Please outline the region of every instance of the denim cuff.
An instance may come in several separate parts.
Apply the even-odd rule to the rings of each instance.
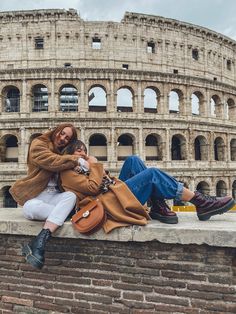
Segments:
[[[178,182],[177,185],[176,197],[174,198],[177,200],[182,200],[182,196],[183,192],[184,183],[180,182]]]

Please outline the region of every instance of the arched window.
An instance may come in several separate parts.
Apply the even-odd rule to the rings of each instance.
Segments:
[[[232,121],[236,121],[236,107],[235,103],[233,99],[229,98],[226,103],[226,118],[227,118]]]
[[[48,111],[48,91],[46,86],[42,85],[38,84],[40,85],[35,85],[32,90],[32,111],[35,112]]]
[[[227,190],[226,183],[222,180],[221,180],[217,183],[216,188],[216,196],[218,197],[222,197],[227,195]]]
[[[194,93],[193,93],[191,97],[191,98],[192,114],[195,115],[199,115],[200,113],[200,100],[198,96]]]
[[[105,136],[100,134],[95,134],[91,136],[89,140],[89,154],[96,157],[98,160],[103,161],[107,161],[107,141]]]
[[[16,137],[16,136],[11,135],[7,135],[0,139],[0,154],[1,162],[18,162],[18,141]]]
[[[17,208],[17,204],[9,192],[10,186],[7,186],[3,188],[3,207],[6,208]]]
[[[171,148],[171,152],[172,160],[185,160],[186,158],[186,142],[185,138],[181,135],[174,135],[172,138]]]
[[[157,92],[152,88],[146,88],[144,91],[144,112],[151,112],[156,113],[157,111],[157,105],[158,107],[157,99]]]
[[[199,182],[196,188],[196,190],[203,194],[208,195],[210,194],[210,189],[209,184],[204,181],[200,181],[202,182]]]
[[[195,160],[207,160],[208,158],[208,153],[207,149],[208,147],[207,143],[206,138],[202,136],[199,136],[195,138],[194,144],[194,148]]]
[[[127,88],[120,88],[117,92],[117,111],[120,112],[132,112],[133,110],[133,95],[131,91]]]
[[[230,155],[231,161],[236,161],[236,139],[232,139],[230,143]]]
[[[146,156],[146,160],[162,160],[162,154],[161,143],[161,139],[159,135],[155,135],[151,134],[146,137],[145,144]]]
[[[19,112],[20,110],[20,93],[19,89],[13,86],[9,86],[9,87],[4,88],[3,93],[3,97],[5,97],[5,112]]]
[[[175,91],[171,91],[169,94],[169,112],[172,113],[179,113],[180,109],[180,101],[179,94]]]
[[[127,134],[122,134],[118,139],[118,144],[117,142],[118,148],[118,160],[124,160],[129,156],[134,154],[133,140],[131,136]]]
[[[78,111],[78,94],[77,89],[72,85],[68,84],[63,86],[62,87],[60,91],[60,111],[66,112],[77,111]]]
[[[89,104],[89,111],[103,112],[106,111],[107,105],[106,94],[105,89],[99,86],[95,86],[89,90],[89,98],[88,96]]]
[[[211,98],[210,103],[210,108],[211,116],[215,116],[215,110],[216,104],[213,98]]]
[[[223,116],[223,106],[224,105],[220,104],[220,100],[219,96],[215,95],[214,94],[211,98],[210,103],[210,108],[211,116],[214,117],[221,118],[222,120]]]
[[[225,145],[223,139],[221,137],[217,137],[214,142],[214,157],[216,161],[224,161],[225,159]]]

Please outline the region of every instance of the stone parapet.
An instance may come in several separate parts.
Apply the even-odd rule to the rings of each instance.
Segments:
[[[161,223],[157,221],[151,221],[146,227],[134,226],[116,229],[109,234],[106,234],[101,230],[95,234],[90,236],[85,236],[77,232],[71,225],[70,221],[68,221],[55,233],[55,237],[64,238],[70,238],[106,241],[114,241],[127,242],[131,241],[136,242],[142,242],[157,241],[162,243],[187,245],[194,244],[201,245],[206,244],[210,246],[236,248],[236,213],[234,212],[227,213],[221,216],[216,216],[205,222],[199,221],[195,213],[184,213],[178,213],[179,221],[178,225],[169,225]],[[23,216],[20,208],[13,209],[11,208],[2,208],[0,211],[0,234],[23,235],[31,236],[36,234],[42,229],[42,222],[39,222],[26,220]]]

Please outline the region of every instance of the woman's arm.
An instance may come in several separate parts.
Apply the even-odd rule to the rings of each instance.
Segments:
[[[90,165],[90,169],[89,174],[88,176],[83,174],[81,174],[71,170],[67,170],[60,173],[61,183],[62,186],[64,190],[68,191],[68,190],[83,194],[87,196],[94,196],[100,193],[100,188],[103,178],[103,165],[100,163],[94,163]]]
[[[49,143],[42,141],[38,139],[35,139],[31,144],[29,151],[29,162],[39,167],[49,171],[56,172],[74,168],[78,163],[78,157],[73,155],[60,155],[53,152],[51,150],[49,147]]]

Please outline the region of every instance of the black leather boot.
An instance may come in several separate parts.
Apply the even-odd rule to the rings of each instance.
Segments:
[[[201,192],[196,191],[194,196],[189,202],[196,206],[197,214],[199,220],[204,221],[208,220],[211,216],[219,214],[222,214],[228,211],[235,206],[235,200],[228,196],[222,197],[210,196],[199,193]]]
[[[152,203],[151,210],[149,214],[151,218],[155,220],[159,220],[161,222],[168,224],[177,224],[178,222],[178,218],[175,212],[171,211],[170,207],[167,204],[164,199],[160,199],[154,200],[152,198],[151,203]]]
[[[34,267],[40,269],[43,267],[44,263],[44,255],[46,242],[48,241],[51,236],[51,231],[48,229],[42,229],[40,233],[28,244],[24,245],[22,249],[22,255],[24,255],[27,262],[31,264]]]

